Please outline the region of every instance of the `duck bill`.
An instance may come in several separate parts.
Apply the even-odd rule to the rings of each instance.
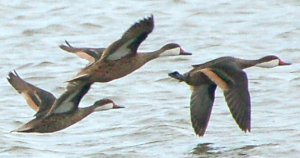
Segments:
[[[285,62],[281,60],[280,60],[279,62],[279,66],[290,65],[292,64],[290,63]]]
[[[180,50],[179,56],[180,55],[192,55],[192,53],[184,51],[181,47]]]
[[[113,107],[113,109],[125,108],[125,107],[114,104]]]

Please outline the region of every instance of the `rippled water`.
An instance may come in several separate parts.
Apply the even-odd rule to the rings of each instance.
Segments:
[[[0,69],[1,104],[0,109],[1,118],[0,125],[0,157],[155,157],[293,157],[297,157],[300,152],[299,97],[300,77],[300,2],[296,0],[236,1],[232,0],[216,1],[189,1],[177,0],[155,1],[90,1],[86,2],[76,1],[35,1],[30,0],[16,1],[0,0],[0,44],[1,48]],[[33,118],[34,113],[26,104],[24,100],[8,83],[5,77],[9,71],[16,69],[19,74],[28,81],[52,92],[57,96],[64,91],[65,82],[88,63],[59,49],[58,45],[67,40],[73,45],[98,47],[106,46],[119,37],[134,22],[150,14],[154,15],[156,28],[139,50],[156,50],[169,41],[180,43],[185,49],[195,54],[191,57],[165,57],[150,62],[133,74],[106,84],[96,83],[79,106],[86,106],[101,98],[111,98],[121,105],[126,106],[126,109],[116,110],[94,113],[80,122],[64,130],[51,134],[18,134],[9,132]],[[189,110],[190,89],[184,84],[168,78],[167,73],[176,70],[183,72],[190,70],[190,65],[204,62],[222,56],[228,55],[251,59],[258,58],[269,54],[275,54],[288,61],[293,62],[292,66],[269,69],[253,68],[247,69],[252,99],[252,132],[246,134],[240,131],[231,116],[224,100],[223,94],[218,89],[210,122],[205,136],[199,139],[193,132],[190,121]]]

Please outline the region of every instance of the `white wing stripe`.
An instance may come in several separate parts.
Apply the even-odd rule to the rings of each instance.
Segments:
[[[71,94],[66,100],[61,103],[61,105],[60,105],[55,109],[53,113],[64,113],[69,111],[73,109],[74,105],[74,103],[70,101],[80,92],[80,89],[78,89],[78,90]]]
[[[128,45],[132,43],[134,39],[132,39],[128,41],[121,46],[115,51],[110,54],[107,58],[107,60],[118,60],[127,55],[132,53],[130,49],[129,50]]]

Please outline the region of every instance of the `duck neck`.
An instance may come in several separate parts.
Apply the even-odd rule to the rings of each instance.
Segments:
[[[101,105],[94,105],[96,104],[92,105],[89,107],[92,112],[99,111],[101,110],[96,110],[100,108],[98,107],[101,107]]]
[[[255,66],[256,65],[260,63],[262,63],[262,61],[260,59],[256,60],[249,60],[243,59],[239,59],[237,62],[239,66],[243,69],[244,69]]]
[[[162,55],[165,51],[165,50],[161,48],[162,49],[159,49],[155,51],[152,53],[150,54],[152,54],[152,58],[156,58]]]
[[[79,121],[81,120],[93,112],[93,109],[90,107],[85,107],[83,108],[79,108],[77,112],[75,113],[74,113],[73,117],[73,121],[74,123]]]
[[[81,115],[84,117],[94,112],[96,108],[96,107],[93,106],[95,105],[92,105],[87,107],[81,108],[80,107],[80,111],[83,113]]]
[[[147,62],[151,60],[159,57],[164,51],[165,50],[160,49],[152,52],[147,52],[139,53],[139,56],[145,61],[143,62]]]

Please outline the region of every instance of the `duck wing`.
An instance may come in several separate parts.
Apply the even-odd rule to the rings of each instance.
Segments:
[[[230,110],[232,115],[236,122],[242,130],[246,132],[249,131],[250,133],[251,124],[250,126],[251,116],[251,110],[250,95],[248,89],[248,81],[246,73],[239,68],[236,64],[232,63],[224,63],[214,67],[200,70],[206,75],[215,83],[222,88],[227,104]]]
[[[10,84],[18,91],[18,93],[22,94],[26,101],[29,106],[36,111],[40,112],[41,111],[47,110],[54,102],[56,99],[54,95],[49,92],[35,86],[25,81],[18,75],[16,71],[12,72],[9,72],[7,79]]]
[[[62,49],[68,52],[73,53],[80,57],[81,58],[88,60],[91,64],[92,63],[96,61],[100,58],[102,54],[105,49],[106,48],[91,48],[81,47],[83,48],[78,47],[74,47],[71,45],[70,45],[68,41],[65,41],[66,45],[62,45],[58,46]]]
[[[43,113],[38,114],[38,116],[42,116],[45,117],[49,116],[53,113],[58,114],[62,113],[66,113],[74,111],[77,109],[80,102],[84,95],[89,91],[91,84],[87,83],[80,82],[76,82],[72,84],[69,84],[67,89],[54,103],[49,110]]]
[[[211,113],[212,108],[215,96],[215,92],[216,86],[215,84],[202,84],[204,85],[197,86],[193,86],[192,89],[193,91],[191,97],[190,105],[190,109],[192,125],[196,134],[200,136],[203,136],[206,130]]]
[[[229,85],[229,89],[223,92],[226,100],[227,104],[228,105],[232,115],[236,122],[242,130],[246,132],[250,132],[251,128],[251,108],[250,95],[248,89],[248,81],[246,73],[242,71],[239,71],[234,74],[235,84]]]
[[[106,49],[104,51],[101,57],[101,60],[118,60],[126,56],[132,55],[137,53],[137,50],[139,46],[147,37],[149,33],[151,33],[154,27],[154,20],[152,14],[150,17],[146,18],[143,19],[133,25],[125,32],[121,38],[113,43]]]

